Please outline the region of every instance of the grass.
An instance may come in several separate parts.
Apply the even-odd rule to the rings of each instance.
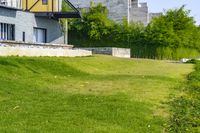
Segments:
[[[74,58],[24,57],[0,57],[0,132],[18,132],[22,133],[29,132],[50,132],[89,133],[157,133],[164,132],[169,113],[169,108],[165,102],[167,102],[170,94],[178,94],[179,92],[173,88],[178,87],[184,80],[186,75],[193,70],[193,65],[189,64],[180,64],[167,61],[144,60],[136,59],[124,59],[107,56],[97,56],[81,58],[81,57]]]

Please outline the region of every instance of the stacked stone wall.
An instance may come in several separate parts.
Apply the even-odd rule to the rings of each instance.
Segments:
[[[29,44],[19,43],[15,44],[11,43],[8,44],[0,43],[0,56],[34,56],[38,57],[43,56],[48,56],[65,57],[69,57],[86,56],[91,56],[92,54],[92,52],[90,51],[78,49],[73,49],[72,46],[56,45],[51,44],[47,45],[39,44]]]

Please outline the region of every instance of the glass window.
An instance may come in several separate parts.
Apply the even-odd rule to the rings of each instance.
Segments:
[[[34,28],[34,31],[33,42],[40,43],[46,43],[47,37],[46,33],[46,29],[40,28]]]
[[[15,26],[12,24],[0,23],[0,40],[14,40],[15,38]]]
[[[48,0],[42,0],[42,4],[45,5],[49,4],[48,3]]]

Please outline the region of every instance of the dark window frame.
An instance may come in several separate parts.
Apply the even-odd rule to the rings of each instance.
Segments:
[[[15,24],[8,23],[0,22],[0,40],[10,40],[14,41],[15,39],[15,31],[16,33],[15,28]]]

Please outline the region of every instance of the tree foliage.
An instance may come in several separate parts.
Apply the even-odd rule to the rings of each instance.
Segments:
[[[89,11],[82,11],[84,12],[82,16],[82,20],[76,20],[73,24],[73,28],[79,32],[82,32],[90,37],[90,39],[100,40],[101,39],[105,36],[109,34],[113,24],[113,22],[108,19],[108,11],[106,7],[102,6],[102,4],[98,4],[96,7],[92,2],[91,5],[91,6]]]
[[[108,17],[108,9],[101,4],[96,5],[92,4],[88,10],[83,11],[82,19],[78,20],[72,21],[71,26],[71,32],[73,36],[69,36],[73,39],[77,35],[79,41],[75,41],[75,45],[80,46],[106,46],[129,47],[132,49],[132,56],[136,57],[149,58],[157,58],[164,59],[162,58],[173,59],[177,59],[185,57],[194,57],[199,56],[200,48],[200,27],[195,25],[194,18],[190,16],[190,11],[185,9],[185,6],[180,7],[182,8],[172,9],[167,11],[162,15],[153,19],[146,27],[140,23],[129,23],[124,19],[123,23],[118,23],[111,21]],[[73,40],[70,43],[74,44]]]
[[[151,44],[156,45],[167,47],[175,48],[182,47],[193,47],[195,42],[196,42],[196,39],[193,39],[198,36],[196,36],[197,28],[195,25],[195,23],[194,18],[189,16],[190,11],[186,10],[185,9],[183,5],[181,8],[172,10],[168,10],[165,14],[157,18],[156,18],[147,26],[145,36],[147,40],[151,42]]]

